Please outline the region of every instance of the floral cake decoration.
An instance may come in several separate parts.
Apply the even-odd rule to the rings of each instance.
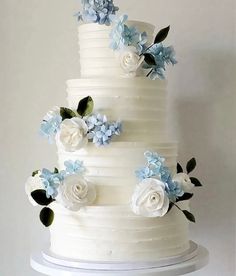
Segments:
[[[149,44],[147,32],[140,32],[138,28],[129,24],[127,15],[117,16],[116,12],[120,9],[114,5],[113,0],[82,0],[82,12],[78,12],[76,15],[80,22],[89,23],[96,23],[103,25],[111,26],[110,39],[110,48],[114,50],[119,60],[120,66],[124,73],[124,77],[135,77],[141,69],[147,72],[146,76],[153,80],[158,79],[165,79],[166,65],[174,65],[177,63],[173,46],[164,46],[163,42],[167,37],[171,27],[169,26],[160,30],[155,37],[153,43]]]
[[[194,177],[190,177],[189,174],[196,168],[196,159],[194,158],[188,161],[186,168],[186,173],[184,173],[183,169],[179,163],[177,165],[177,174],[172,177],[170,170],[165,164],[165,158],[154,152],[146,151],[144,155],[147,161],[146,165],[136,171],[136,175],[140,182],[138,183],[132,196],[131,205],[132,211],[136,214],[145,217],[162,217],[168,213],[174,207],[178,208],[184,214],[186,218],[192,222],[195,222],[195,216],[187,210],[183,210],[178,206],[178,202],[189,200],[193,197],[192,189],[195,187],[203,186],[198,179]]]
[[[76,111],[63,107],[55,107],[50,111],[46,115],[43,120],[40,127],[40,133],[42,136],[47,138],[50,143],[52,143],[56,140],[64,149],[66,151],[73,152],[85,147],[89,141],[93,142],[97,147],[109,145],[111,141],[114,136],[120,136],[122,129],[122,123],[119,121],[108,121],[107,116],[97,113],[93,113],[94,103],[92,98],[89,96],[79,101],[78,107]]]
[[[40,213],[40,220],[46,227],[50,226],[53,222],[54,214],[53,210],[49,207],[51,203],[56,202],[60,204],[69,210],[74,211],[78,211],[85,206],[90,205],[95,201],[96,197],[96,189],[94,185],[87,180],[85,176],[86,172],[86,169],[83,164],[80,160],[68,160],[64,162],[65,169],[60,171],[56,168],[52,171],[44,168],[44,169],[33,172],[31,177],[29,177],[25,185],[25,191],[28,196],[29,200],[33,206],[38,206],[36,205],[44,206]]]

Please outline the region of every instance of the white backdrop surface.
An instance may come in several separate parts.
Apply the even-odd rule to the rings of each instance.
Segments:
[[[211,254],[210,264],[204,270],[191,274],[197,276],[236,276],[235,265],[235,204],[236,182],[235,178],[236,158],[236,70],[235,66],[236,54],[236,12],[234,0],[214,0],[196,1],[182,0],[176,1],[142,0],[116,0],[121,10],[129,14],[130,18],[148,21],[161,28],[169,24],[173,27],[167,41],[175,46],[179,63],[175,68],[168,70],[170,109],[170,119],[174,135],[179,141],[179,159],[183,164],[194,155],[198,161],[197,174],[205,186],[198,190],[192,202],[192,207],[197,219],[196,225],[191,225],[191,239],[206,246]],[[65,79],[79,77],[76,21],[73,15],[79,8],[79,0],[0,0],[0,7],[0,134],[0,178],[1,182],[0,201],[0,276],[33,276],[38,274],[29,268],[29,256],[31,251],[47,240],[47,232],[38,221],[38,209],[32,209],[24,193],[24,182],[32,170],[43,167],[53,167],[56,162],[55,146],[50,146],[43,140],[38,137],[38,128],[41,118],[49,108],[55,105],[65,105]]]

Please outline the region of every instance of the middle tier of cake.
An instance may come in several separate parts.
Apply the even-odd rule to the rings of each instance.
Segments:
[[[67,90],[69,107],[76,110],[79,102],[83,97],[91,96],[94,101],[94,112],[103,114],[107,116],[108,120],[121,121],[123,126],[123,130],[122,134],[117,141],[155,143],[168,141],[166,124],[167,120],[167,100],[166,81],[157,80],[155,81],[151,81],[143,76],[131,79],[124,78],[82,79],[69,80],[67,83]]]
[[[166,158],[166,164],[170,169],[173,174],[176,172],[177,144],[173,142],[171,143],[158,143],[150,144],[138,142],[115,142],[105,147],[96,147],[93,143],[89,143],[85,148],[75,152],[65,152],[58,142],[58,147],[59,165],[60,169],[64,169],[64,162],[67,160],[82,160],[87,170],[86,178],[96,186],[97,194],[97,198],[93,205],[111,205],[128,204],[130,203],[133,191],[138,182],[135,173],[136,170],[144,166],[145,162],[144,153],[147,150],[158,153]]]

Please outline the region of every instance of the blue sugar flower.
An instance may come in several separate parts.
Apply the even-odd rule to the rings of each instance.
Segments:
[[[143,180],[149,178],[155,177],[155,173],[148,167],[145,167],[141,168],[135,172],[137,178],[142,181]]]
[[[57,189],[64,179],[63,175],[59,173],[53,173],[46,169],[43,169],[41,174],[40,177],[41,178],[45,188],[47,197],[50,198],[48,197],[56,198],[56,197],[58,193]]]
[[[175,202],[177,198],[183,196],[184,192],[180,184],[177,182],[172,181],[172,179],[168,179],[170,180],[166,183],[166,191],[168,196],[171,201]]]
[[[107,123],[107,117],[104,115],[98,114],[94,114],[87,117],[86,122],[87,125],[89,130],[93,130],[94,128],[98,126],[102,126],[103,124]]]
[[[175,58],[175,52],[173,47],[172,46],[166,47],[164,47],[162,43],[161,43],[153,45],[149,50],[148,48],[147,52],[150,53],[154,56],[156,64],[151,66],[145,63],[143,67],[146,69],[152,69],[152,71],[149,76],[150,76],[151,79],[157,79],[155,78],[165,79],[164,73],[166,68],[166,65],[175,65],[177,62]]]
[[[157,164],[161,165],[164,164],[165,160],[165,158],[164,158],[158,154],[154,152],[146,151],[144,154],[144,155],[148,162],[148,164]]]
[[[78,19],[78,20],[82,20],[85,22],[92,22],[101,24],[110,25],[113,19],[115,14],[119,9],[119,8],[114,5],[113,0],[82,0],[83,7],[83,11],[79,14]]]
[[[62,121],[62,119],[60,115],[54,115],[56,116],[52,116],[49,120],[46,121],[45,119],[41,124],[40,129],[40,134],[48,139],[50,143],[53,143],[53,141],[55,137],[56,134],[60,128],[60,125]]]
[[[93,140],[93,144],[94,143],[98,146],[104,146],[110,144],[111,140],[112,139],[114,135],[120,135],[121,131],[121,123],[119,122],[110,122],[112,123],[105,122],[104,124],[100,125],[98,125],[88,133],[88,139],[89,139]]]
[[[145,51],[147,47],[146,45],[147,41],[147,34],[148,33],[144,32],[140,34],[139,35],[139,41],[137,45],[137,49],[139,53],[141,53],[145,52]]]
[[[83,175],[84,174],[86,170],[84,166],[82,161],[78,160],[74,161],[70,160],[68,160],[64,162],[65,168],[66,168],[65,173],[68,174],[79,174]]]
[[[119,136],[121,134],[122,130],[122,123],[119,121],[111,123],[109,125],[109,130],[111,130],[112,134],[112,135],[116,135]]]

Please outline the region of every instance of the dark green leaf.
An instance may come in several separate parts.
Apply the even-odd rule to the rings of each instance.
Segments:
[[[169,207],[167,213],[169,213],[173,207],[175,205],[171,202],[170,201]]]
[[[182,166],[178,163],[177,164],[177,173],[183,173],[183,170]]]
[[[94,103],[92,98],[89,96],[85,98],[80,101],[78,105],[77,111],[79,115],[83,117],[86,116],[87,116],[92,113],[94,107]]]
[[[41,210],[40,215],[40,220],[45,227],[49,227],[52,223],[54,219],[54,214],[53,210],[49,209],[51,208],[45,207]]]
[[[192,193],[186,193],[181,197],[179,197],[176,201],[176,202],[189,200],[190,199],[194,196],[193,195]]]
[[[74,117],[76,117],[76,113],[70,109],[69,108],[61,107],[60,110],[60,114],[62,118],[62,120],[69,119],[70,119]]]
[[[156,64],[155,58],[152,54],[148,53],[144,53],[143,56],[144,54],[144,60],[147,64],[151,66],[155,66]]]
[[[200,181],[196,178],[194,177],[190,177],[190,179],[192,183],[193,184],[197,187],[201,187],[202,185]]]
[[[33,198],[36,203],[43,206],[47,206],[48,205],[54,201],[55,200],[50,197],[51,198],[47,198],[46,193],[46,191],[42,189],[38,189],[40,190],[36,190],[31,193],[32,198]]]
[[[192,159],[188,161],[186,168],[188,174],[194,170],[196,166],[196,160],[197,159],[193,158]]]
[[[39,172],[39,170],[37,170],[32,173],[32,177],[36,176]]]
[[[165,40],[168,35],[170,28],[170,26],[167,27],[162,29],[161,29],[156,36],[154,42],[154,44],[157,44]]]
[[[195,223],[196,222],[195,218],[193,214],[186,210],[182,210],[183,213],[188,220]]]
[[[59,172],[58,168],[55,168],[54,171],[55,174],[59,173]]]

